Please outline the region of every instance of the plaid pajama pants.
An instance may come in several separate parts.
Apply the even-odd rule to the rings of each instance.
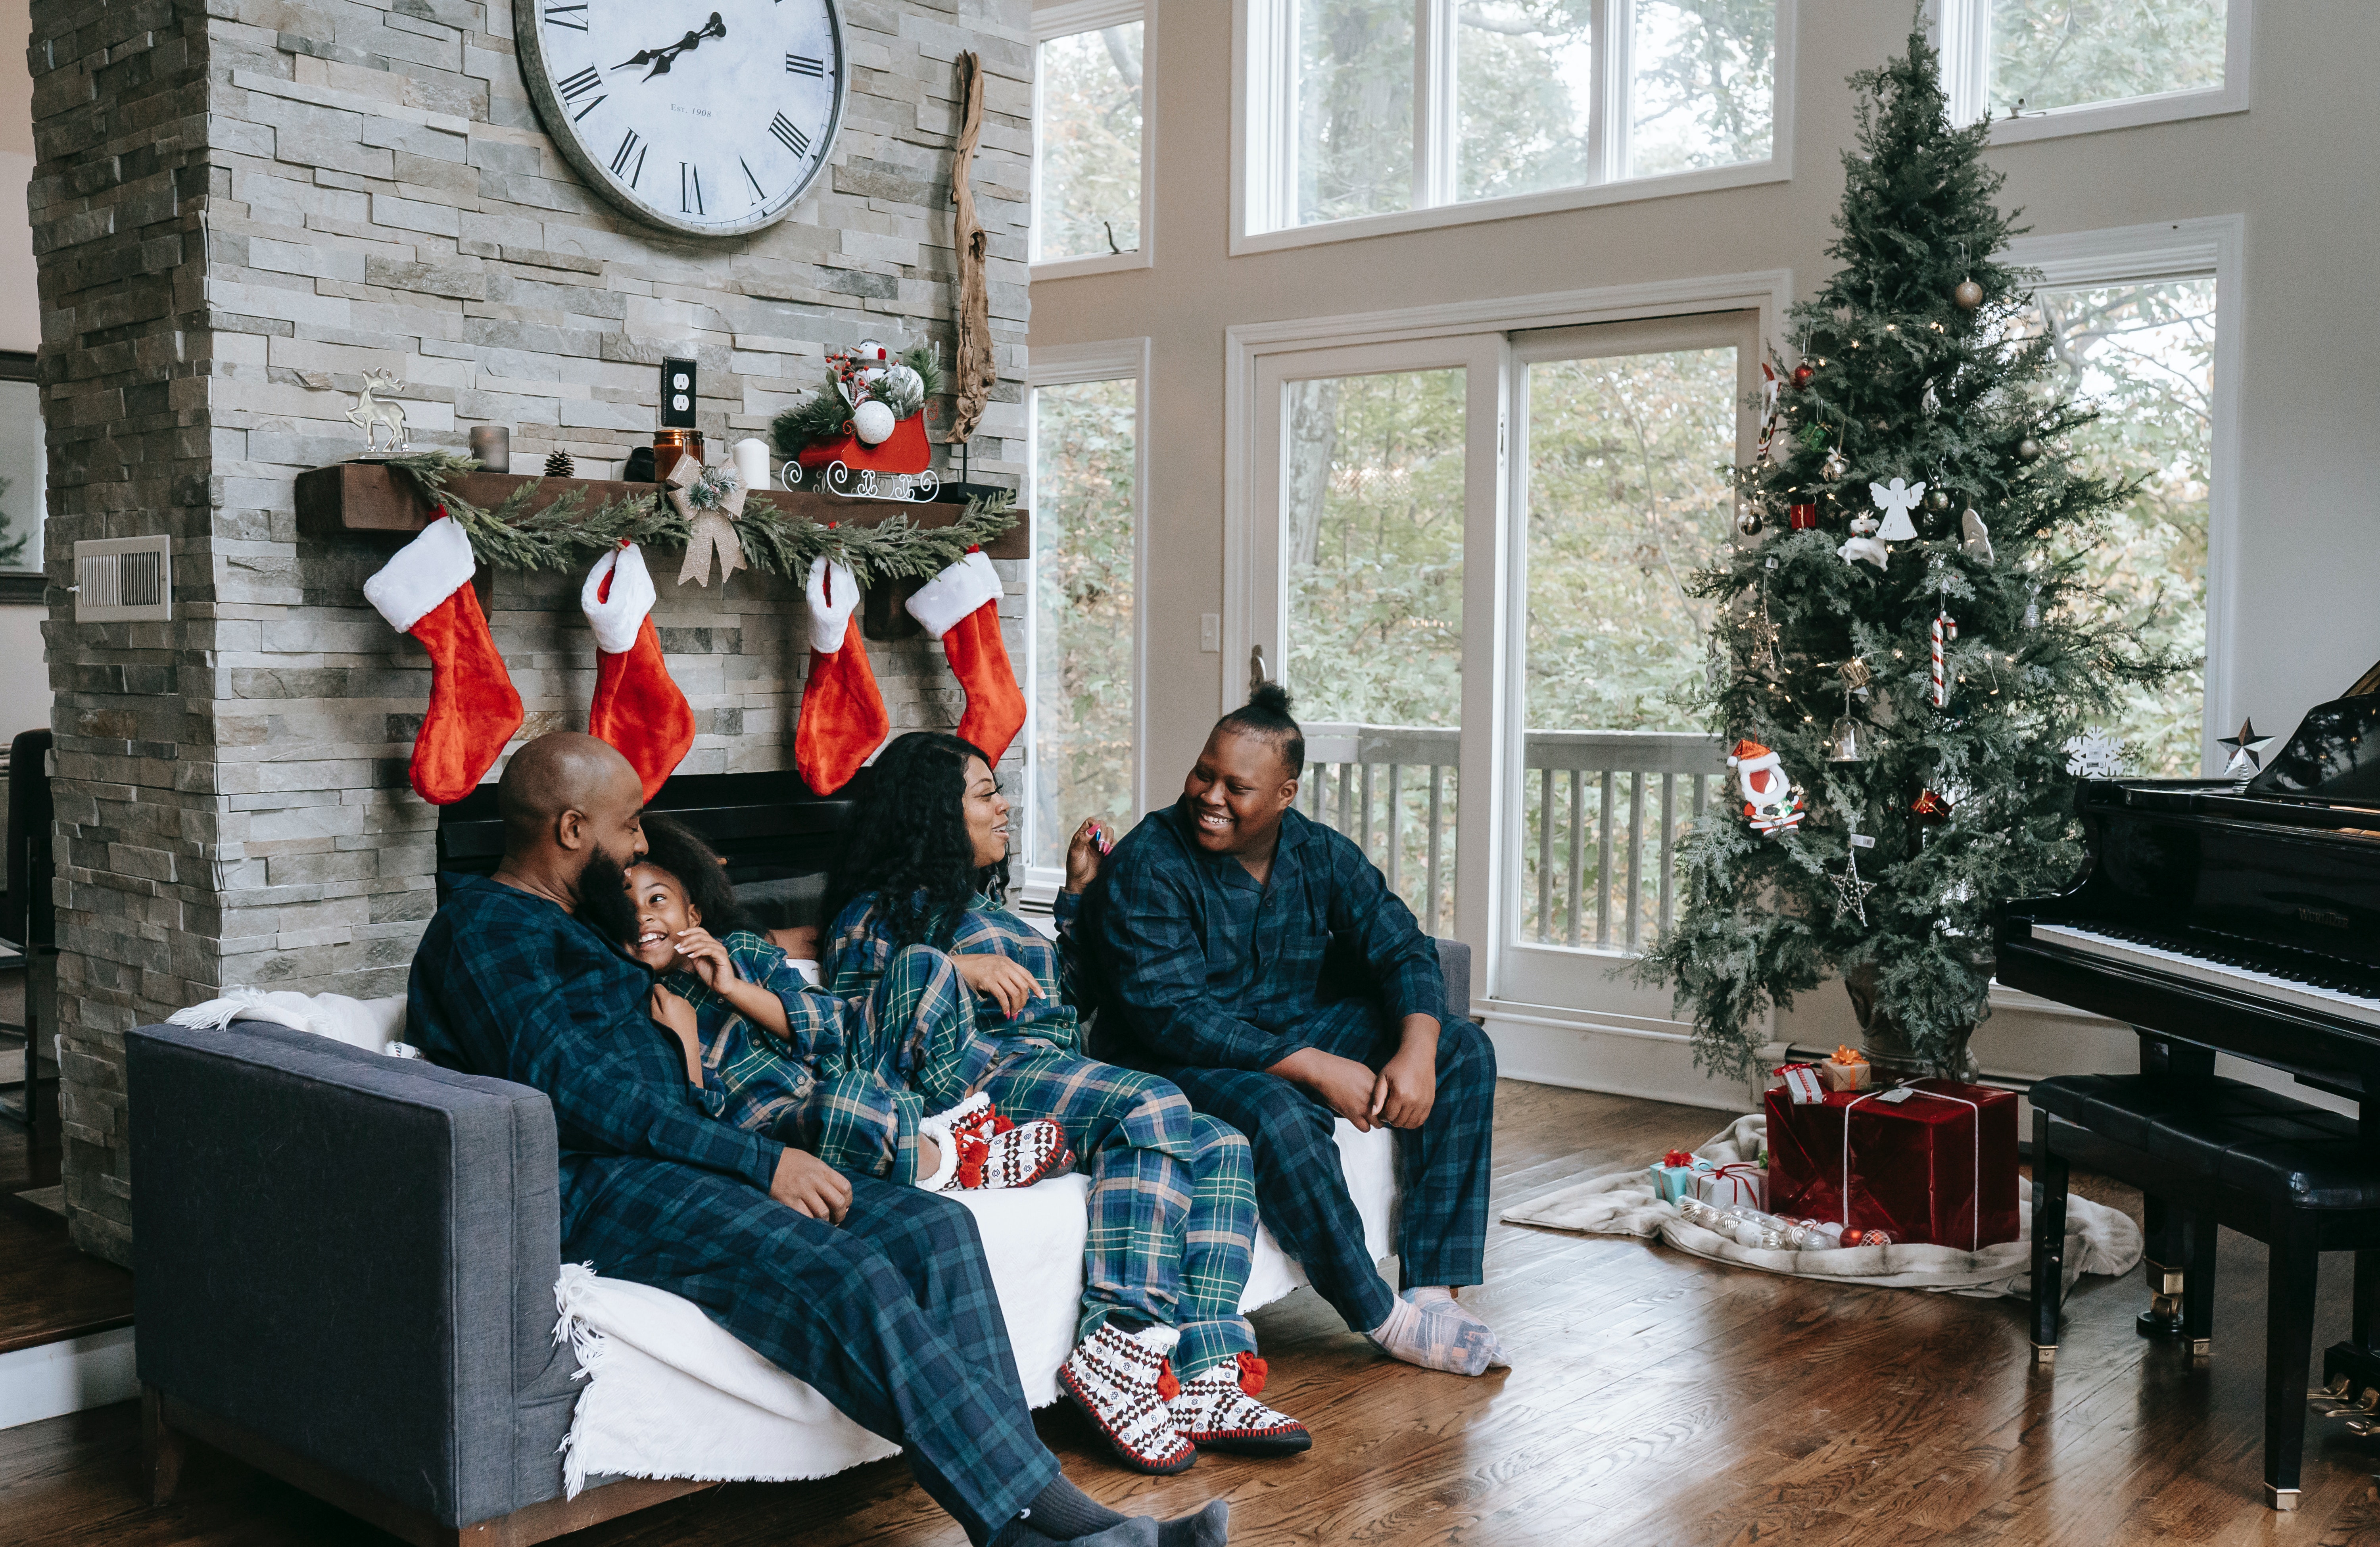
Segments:
[[[1393,1297],[1365,1247],[1362,1221],[1349,1195],[1333,1134],[1337,1118],[1330,1109],[1285,1078],[1257,1070],[1157,1065],[1201,1113],[1219,1117],[1249,1136],[1262,1218],[1287,1254],[1304,1266],[1317,1291],[1359,1332],[1376,1328],[1388,1319]],[[1439,1041],[1436,1100],[1421,1128],[1395,1131],[1401,1200],[1397,1236],[1402,1285],[1468,1285],[1483,1282],[1496,1069],[1493,1049],[1484,1031],[1465,1021],[1443,1019]],[[1367,998],[1326,1005],[1296,1028],[1321,1050],[1360,1061],[1378,1071],[1398,1049],[1400,1033],[1382,1007]]]
[[[917,1123],[922,1116],[948,1110],[981,1085],[998,1049],[977,1032],[973,998],[948,956],[926,946],[912,946],[896,953],[883,977],[867,995],[849,1003],[840,1063],[797,1091],[791,1085],[766,1107],[765,1131],[781,1141],[809,1151],[839,1169],[908,1185],[916,1180]],[[763,1110],[747,1096],[742,1112]],[[740,1127],[756,1127],[749,1117],[735,1115]]]
[[[690,1166],[635,1157],[569,1154],[561,1166],[564,1259],[591,1261],[599,1273],[662,1288],[693,1301],[739,1339],[820,1394],[864,1429],[902,1444],[917,1481],[981,1545],[1061,1473],[1058,1461],[1037,1437],[972,1214],[955,1201],[864,1176],[852,1177],[853,1205],[840,1228],[779,1205],[746,1181]]]
[[[1177,1328],[1182,1339],[1171,1358],[1183,1380],[1257,1346],[1252,1327],[1238,1310],[1253,1252],[1257,1210],[1249,1145],[1238,1131],[1211,1117],[1194,1114],[1189,1100],[1162,1078],[1061,1052],[1029,1049],[1002,1059],[984,1087],[1000,1111],[1015,1122],[1049,1117],[1062,1124],[1092,1181],[1079,1336],[1088,1336],[1113,1313]]]

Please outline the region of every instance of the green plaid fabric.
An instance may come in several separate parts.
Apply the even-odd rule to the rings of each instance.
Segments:
[[[1087,1337],[1114,1313],[1181,1330],[1173,1364],[1182,1379],[1256,1346],[1253,1330],[1237,1310],[1252,1257],[1256,1223],[1253,1163],[1245,1139],[1228,1124],[1194,1114],[1181,1091],[1162,1078],[1081,1057],[1071,941],[1054,944],[1015,914],[980,896],[944,931],[952,955],[1002,955],[1031,970],[1041,993],[1014,1017],[985,995],[974,998],[976,1026],[997,1055],[983,1087],[1001,1113],[1018,1123],[1042,1118],[1059,1121],[1092,1184],[1080,1333]],[[830,931],[824,963],[829,986],[846,995],[871,989],[884,964],[926,948],[913,945],[895,956],[877,924],[872,893],[849,904]],[[1061,928],[1072,921],[1072,906],[1060,907]]]
[[[1187,1099],[1167,1080],[1062,1053],[1040,1050],[1002,1061],[985,1088],[998,1109],[1012,1119],[1048,1118],[1061,1123],[1092,1180],[1079,1336],[1087,1337],[1113,1313],[1178,1328],[1182,1339],[1172,1357],[1177,1374],[1185,1381],[1209,1366],[1257,1346],[1253,1329],[1237,1309],[1250,1268],[1257,1222],[1253,1165],[1247,1140],[1227,1124],[1192,1112]]]

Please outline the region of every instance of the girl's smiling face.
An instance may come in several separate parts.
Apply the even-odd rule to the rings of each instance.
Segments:
[[[687,902],[678,879],[669,871],[649,863],[638,863],[627,871],[628,889],[637,917],[637,934],[630,944],[631,955],[656,972],[670,970],[679,963],[674,944],[680,932],[701,924],[700,910]]]

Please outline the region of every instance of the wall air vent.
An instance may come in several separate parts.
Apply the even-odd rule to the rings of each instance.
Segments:
[[[74,545],[76,609],[77,622],[170,621],[170,536],[151,536],[77,542]]]

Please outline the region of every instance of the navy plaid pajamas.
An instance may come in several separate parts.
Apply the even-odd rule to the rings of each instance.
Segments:
[[[1248,1142],[1222,1121],[1193,1113],[1191,1102],[1164,1078],[1081,1056],[1072,956],[1013,913],[979,895],[948,932],[951,955],[1003,955],[1033,972],[1041,993],[1012,1017],[986,995],[975,998],[979,1040],[996,1051],[980,1088],[1012,1122],[1047,1118],[1060,1123],[1092,1181],[1078,1337],[1087,1337],[1114,1314],[1181,1332],[1172,1362],[1183,1380],[1256,1346],[1253,1329],[1237,1309],[1252,1260],[1256,1224],[1255,1188]],[[949,957],[917,944],[893,953],[868,895],[848,905],[831,932],[825,952],[827,982],[838,994],[867,994],[886,967],[926,953],[948,967]],[[1057,909],[1062,930],[1072,921],[1076,898],[1062,895]]]
[[[1234,858],[1200,851],[1179,808],[1149,814],[1109,858],[1088,900],[1088,924],[1099,948],[1103,1029],[1135,1064],[1173,1080],[1198,1109],[1237,1126],[1253,1146],[1259,1211],[1281,1245],[1353,1327],[1368,1332],[1388,1320],[1393,1295],[1370,1261],[1332,1139],[1336,1115],[1299,1087],[1266,1069],[1308,1046],[1381,1068],[1398,1048],[1401,1019],[1417,1013],[1439,1020],[1436,1102],[1422,1127],[1395,1134],[1402,1196],[1397,1242],[1404,1285],[1469,1285],[1483,1281],[1496,1069],[1491,1043],[1475,1025],[1448,1017],[1435,947],[1357,845],[1293,810],[1286,812],[1269,883],[1259,884]]]
[[[598,1272],[676,1292],[869,1431],[903,1444],[919,1482],[980,1544],[1059,1475],[1059,1464],[1035,1434],[972,1217],[954,1200],[856,1176],[852,1208],[839,1229],[775,1203],[766,1194],[783,1145],[710,1117],[673,1036],[648,1015],[650,974],[556,905],[490,880],[459,885],[427,929],[412,967],[407,1037],[443,1066],[530,1085],[552,1101],[560,1146],[561,1229],[565,1257],[591,1259]]]

